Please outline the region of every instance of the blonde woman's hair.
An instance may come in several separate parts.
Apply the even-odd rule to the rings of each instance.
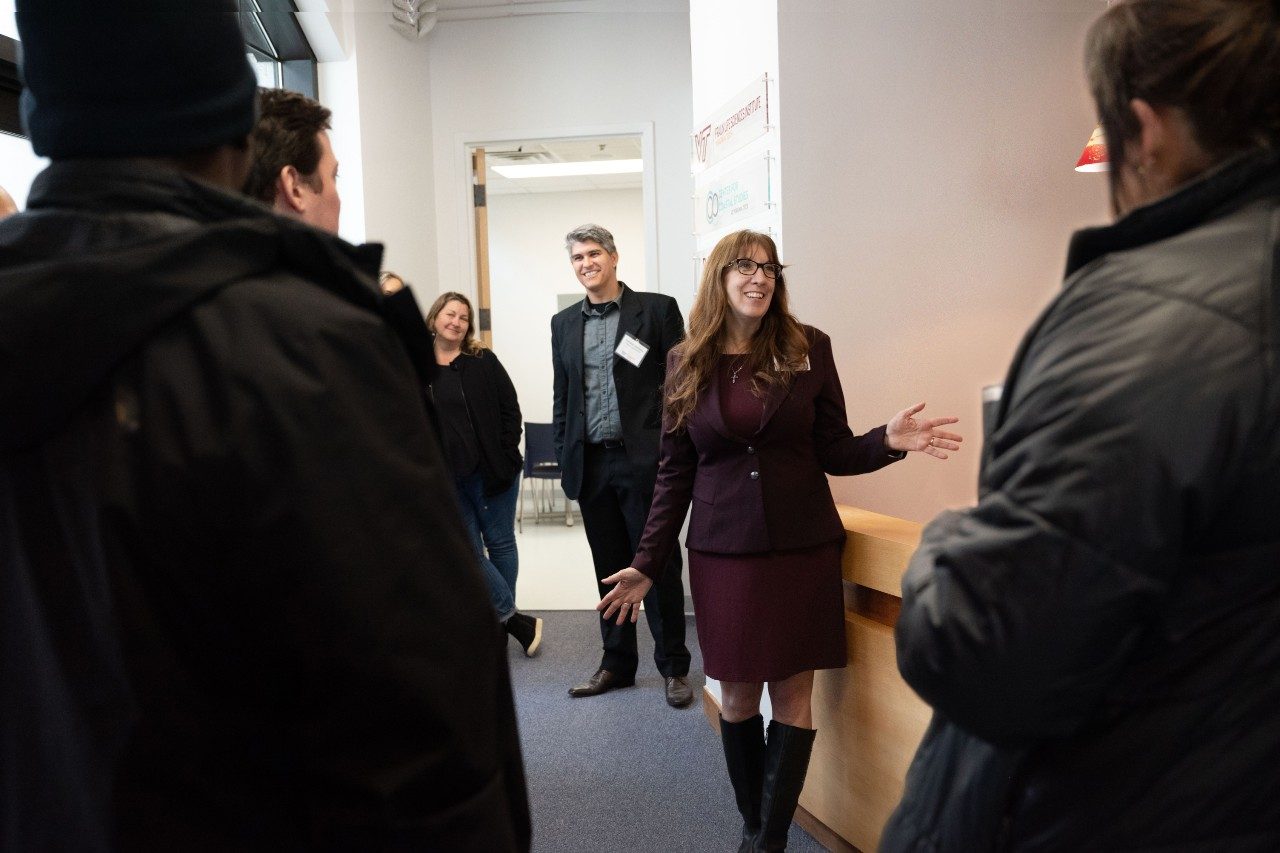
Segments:
[[[428,312],[426,322],[429,330],[435,335],[435,319],[448,303],[454,301],[460,302],[466,307],[469,317],[467,331],[462,342],[461,351],[468,355],[479,356],[486,347],[475,334],[475,312],[468,297],[460,293],[451,291],[442,293],[434,302]]]
[[[727,320],[731,311],[723,278],[735,260],[746,257],[756,248],[763,249],[771,262],[780,264],[775,242],[766,234],[745,230],[729,234],[718,243],[707,258],[696,298],[690,316],[686,338],[675,348],[678,355],[673,372],[667,377],[665,401],[667,422],[671,431],[683,429],[715,374],[719,357],[727,344]],[[805,361],[809,350],[809,342],[801,325],[789,312],[787,288],[784,275],[779,271],[770,305],[750,345],[744,365],[752,379],[753,389],[760,394],[766,387],[785,385]]]

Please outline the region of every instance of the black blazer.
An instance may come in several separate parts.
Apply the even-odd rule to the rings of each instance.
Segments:
[[[634,291],[624,285],[621,299],[617,343],[628,333],[650,347],[638,368],[615,354],[613,367],[624,446],[629,461],[639,473],[650,481],[656,478],[662,406],[662,386],[665,379],[668,352],[683,339],[684,321],[675,299],[661,294]],[[576,303],[556,314],[551,321],[554,386],[554,414],[556,455],[562,469],[562,486],[569,499],[577,499],[582,482],[585,435],[585,401],[583,367],[583,302]]]

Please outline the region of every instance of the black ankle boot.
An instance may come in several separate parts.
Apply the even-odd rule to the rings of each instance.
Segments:
[[[765,759],[761,806],[761,829],[756,839],[754,851],[785,851],[788,833],[806,777],[815,731],[786,725],[773,720],[769,723]]]
[[[765,747],[763,717],[758,715],[734,724],[720,719],[720,729],[729,777],[733,786],[738,809],[743,818],[744,823],[739,853],[751,853],[754,839],[761,829],[761,802],[764,771]]]
[[[508,634],[516,638],[522,647],[526,656],[533,657],[539,651],[542,639],[543,622],[541,618],[528,616],[516,611],[503,623],[505,629]]]

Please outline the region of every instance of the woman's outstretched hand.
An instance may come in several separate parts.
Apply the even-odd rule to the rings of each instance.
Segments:
[[[926,407],[923,402],[897,413],[889,422],[886,431],[886,444],[891,450],[923,452],[940,459],[948,459],[947,451],[957,451],[963,439],[959,434],[939,429],[939,427],[959,422],[957,417],[945,417],[929,419],[915,417]]]
[[[654,582],[634,567],[628,567],[603,579],[602,584],[616,584],[602,599],[596,607],[605,620],[612,619],[614,614],[618,615],[616,624],[621,625],[629,618],[632,623],[637,621],[641,603]]]

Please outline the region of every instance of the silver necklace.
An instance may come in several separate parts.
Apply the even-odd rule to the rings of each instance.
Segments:
[[[740,372],[745,365],[741,363],[734,367],[731,368],[731,385],[736,383],[736,381]]]

